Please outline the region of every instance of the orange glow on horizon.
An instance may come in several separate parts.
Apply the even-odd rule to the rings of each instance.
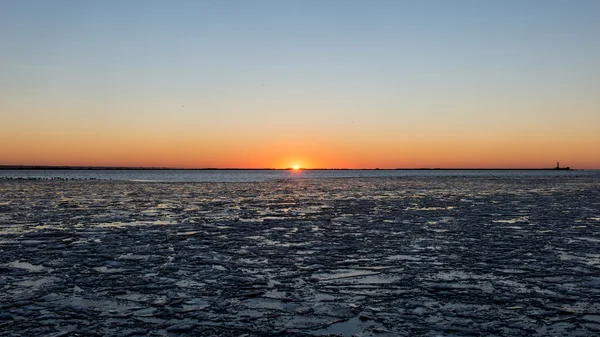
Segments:
[[[360,134],[332,137],[318,135],[290,140],[287,136],[231,138],[213,136],[207,137],[171,132],[145,132],[135,131],[107,134],[83,130],[69,134],[44,129],[34,136],[8,131],[0,134],[0,165],[94,166],[194,168],[266,168],[283,169],[293,167],[310,169],[321,168],[337,169],[454,168],[552,168],[558,160],[562,166],[580,169],[599,169],[600,162],[597,157],[591,159],[589,155],[595,151],[596,135],[585,135],[552,139],[537,134],[489,135],[485,137],[464,137],[441,134],[433,137],[414,135],[364,135]]]

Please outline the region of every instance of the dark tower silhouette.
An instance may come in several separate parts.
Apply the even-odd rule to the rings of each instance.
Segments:
[[[553,169],[558,170],[570,170],[570,167],[560,167],[560,163],[558,161],[557,164],[555,168]]]

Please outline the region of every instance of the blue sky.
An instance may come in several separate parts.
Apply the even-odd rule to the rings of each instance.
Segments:
[[[242,137],[257,137],[284,132],[322,138],[327,146],[329,132],[351,143],[384,134],[381,142],[390,142],[397,131],[419,138],[444,133],[472,135],[471,141],[483,141],[486,134],[499,136],[508,128],[542,138],[559,132],[593,141],[600,122],[598,91],[600,84],[600,1],[49,1],[4,1],[0,2],[0,108],[8,129],[26,123],[38,129],[47,124],[66,133],[82,128],[92,133],[129,131],[190,134],[197,128],[207,136],[197,141],[221,142],[218,134],[231,131]],[[360,125],[348,132],[339,128],[343,120]]]

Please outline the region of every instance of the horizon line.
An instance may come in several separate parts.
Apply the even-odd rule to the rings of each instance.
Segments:
[[[493,170],[499,171],[504,170],[572,170],[581,171],[584,169],[575,169],[568,167],[564,167],[558,168],[554,167],[540,168],[521,168],[517,167],[509,168],[489,168],[467,167],[451,168],[453,167],[433,167],[395,168],[305,168],[295,169],[291,167],[285,168],[218,168],[211,167],[197,168],[165,167],[141,166],[98,166],[68,165],[0,165],[0,170],[187,170],[191,171],[196,170],[201,171],[224,170],[222,171],[233,170],[274,171],[292,171],[296,170],[300,171],[305,170],[311,171],[324,170],[380,170],[384,171],[403,170]],[[595,169],[587,169],[590,170],[597,170]]]

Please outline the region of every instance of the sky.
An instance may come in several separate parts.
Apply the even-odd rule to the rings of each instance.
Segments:
[[[439,167],[451,168],[554,167],[559,160],[562,166],[587,169],[600,167],[600,1],[510,0],[486,1],[372,0],[237,1],[71,0],[1,0],[0,11],[0,165],[26,165],[281,168],[297,165],[307,168],[404,168]]]

